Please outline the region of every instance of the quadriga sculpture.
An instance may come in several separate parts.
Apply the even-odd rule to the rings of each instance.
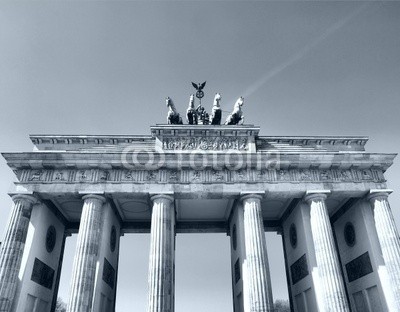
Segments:
[[[198,123],[198,117],[197,112],[194,106],[194,95],[193,93],[190,97],[189,104],[186,114],[186,117],[188,124],[193,125],[193,124],[197,125]]]
[[[183,124],[182,119],[177,111],[173,102],[171,98],[167,97],[166,100],[166,105],[169,109],[167,116],[167,123],[170,124]]]
[[[218,93],[215,94],[214,101],[211,116],[211,125],[220,125],[221,123],[221,119],[222,113],[220,105],[221,97],[222,96]]]
[[[229,114],[225,122],[225,125],[234,125],[243,124],[244,120],[244,117],[241,108],[242,107],[244,103],[244,99],[243,97],[239,97],[234,106],[233,111],[233,112]]]

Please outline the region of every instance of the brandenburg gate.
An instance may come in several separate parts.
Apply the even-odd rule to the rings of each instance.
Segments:
[[[288,286],[292,311],[400,311],[400,241],[388,200],[391,190],[387,189],[384,173],[392,164],[395,154],[366,153],[367,137],[294,136],[290,137],[260,136],[258,127],[251,125],[195,125],[165,124],[151,127],[151,135],[142,136],[134,135],[31,135],[34,151],[19,153],[2,153],[8,165],[16,175],[15,187],[10,194],[14,203],[1,247],[0,264],[0,311],[37,312],[54,311],[60,277],[65,239],[72,233],[79,233],[70,285],[68,312],[114,311],[117,286],[119,243],[121,234],[151,233],[148,285],[148,312],[174,312],[175,236],[181,233],[225,233],[230,236],[232,284],[233,312],[255,312],[274,311],[265,231],[277,231],[282,237]]]

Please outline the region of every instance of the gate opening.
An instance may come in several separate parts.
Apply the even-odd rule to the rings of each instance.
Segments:
[[[230,238],[225,234],[204,233],[198,234],[191,233],[189,234],[177,234],[176,239],[176,259],[175,312],[200,311],[216,312],[227,311],[232,311],[231,267],[230,260]]]

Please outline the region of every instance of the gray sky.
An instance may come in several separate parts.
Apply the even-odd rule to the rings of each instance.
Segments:
[[[171,96],[181,114],[186,110],[189,96],[193,91],[190,81],[207,81],[203,103],[210,110],[214,92],[221,92],[223,109],[229,111],[237,97],[245,95],[244,111],[246,122],[261,126],[261,135],[366,135],[371,138],[366,147],[369,152],[400,152],[400,86],[400,2],[386,2],[301,2],[173,1],[169,2],[103,1],[52,1],[11,2],[0,1],[0,151],[28,151],[32,148],[27,134],[149,134],[149,125],[165,122],[166,111],[164,97]],[[177,243],[176,312],[231,311],[229,241],[225,235],[178,235]],[[126,235],[122,240],[118,284],[117,311],[145,311],[149,235]],[[267,234],[275,299],[287,297],[280,238],[274,234]],[[4,229],[12,202],[6,194],[13,179],[13,174],[1,159],[0,164],[0,230]],[[400,167],[397,160],[386,174],[390,187],[395,190],[390,199],[396,222],[400,225]],[[68,239],[59,295],[66,299],[76,237]]]

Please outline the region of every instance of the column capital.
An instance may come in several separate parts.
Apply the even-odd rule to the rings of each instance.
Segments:
[[[94,199],[99,201],[103,204],[107,201],[105,197],[103,196],[105,195],[97,194],[83,194],[82,199],[85,201],[90,199]]]
[[[330,190],[308,190],[304,196],[303,200],[309,203],[313,200],[325,200],[327,197],[331,192]]]
[[[152,202],[153,202],[159,199],[163,199],[167,200],[172,203],[174,200],[173,193],[162,193],[160,194],[150,194],[150,198]]]
[[[244,201],[250,199],[254,199],[261,200],[264,196],[265,193],[263,192],[253,192],[255,193],[249,192],[241,192],[240,195],[240,201]]]
[[[389,195],[394,191],[390,189],[371,189],[368,193],[366,197],[368,201],[369,200],[371,202],[376,199],[380,198],[385,199],[387,199]]]
[[[14,194],[16,195],[12,195],[11,197],[14,203],[15,202],[18,200],[24,201],[28,203],[33,205],[34,204],[39,203],[39,200],[35,197],[33,195],[25,194]]]

